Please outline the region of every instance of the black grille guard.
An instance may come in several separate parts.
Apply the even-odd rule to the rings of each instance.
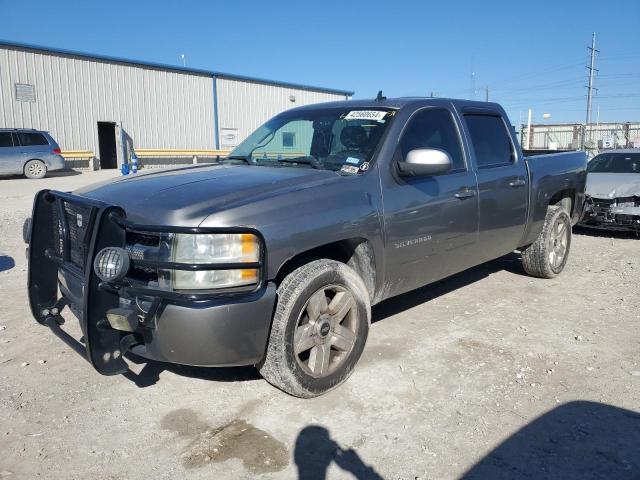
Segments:
[[[256,229],[241,227],[179,227],[138,224],[128,221],[124,209],[100,201],[68,193],[50,190],[41,190],[35,197],[32,215],[29,249],[28,293],[31,311],[36,321],[49,327],[68,344],[70,338],[62,338],[59,326],[65,322],[59,313],[70,301],[59,294],[58,287],[59,269],[77,278],[82,284],[82,305],[76,305],[80,310],[80,322],[85,341],[86,357],[98,372],[107,376],[125,372],[128,368],[122,357],[126,350],[138,342],[133,334],[112,329],[105,321],[107,309],[119,307],[119,296],[131,297],[142,296],[153,302],[147,316],[153,316],[162,311],[165,302],[182,303],[219,301],[221,298],[254,292],[264,285],[266,257],[264,238]],[[108,246],[124,247],[127,230],[156,233],[251,233],[259,239],[260,251],[258,262],[193,264],[150,260],[131,259],[131,264],[149,268],[196,271],[207,270],[258,269],[258,283],[249,288],[243,287],[203,292],[165,290],[124,283],[113,284],[101,282],[93,270],[93,261],[97,252]],[[83,269],[71,260],[70,224],[65,209],[66,203],[90,209],[82,247],[86,252]],[[60,232],[60,238],[56,238],[55,232]]]

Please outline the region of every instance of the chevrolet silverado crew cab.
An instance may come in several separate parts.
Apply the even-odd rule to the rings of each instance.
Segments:
[[[29,243],[29,299],[34,318],[61,335],[61,310],[68,305],[81,322],[87,358],[98,372],[108,375],[127,371],[124,355],[128,351],[151,360],[201,366],[256,365],[265,379],[292,396],[317,397],[345,381],[361,356],[369,331],[372,305],[519,249],[525,272],[548,279],[562,272],[570,252],[572,223],[580,218],[584,197],[587,157],[582,153],[566,153],[524,158],[504,110],[498,104],[444,99],[379,99],[328,103],[292,109],[269,120],[219,163],[154,172],[86,187],[70,193],[45,190],[35,196],[31,226],[27,222],[24,235]]]

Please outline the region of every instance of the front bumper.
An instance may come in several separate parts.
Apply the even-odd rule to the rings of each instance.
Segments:
[[[95,274],[92,267],[95,254],[107,246],[124,246],[127,229],[132,227],[149,231],[156,229],[170,231],[171,227],[130,225],[121,209],[82,197],[45,190],[36,195],[29,239],[29,264],[28,287],[32,314],[39,323],[50,326],[55,333],[63,322],[60,311],[68,304],[79,319],[85,341],[86,357],[98,372],[107,375],[121,373],[129,369],[122,356],[128,351],[150,359],[188,365],[211,366],[251,365],[260,362],[265,352],[276,295],[275,284],[264,281],[264,247],[256,267],[260,272],[260,281],[253,290],[206,293],[184,293],[154,289],[125,282],[121,284],[104,284]],[[121,306],[124,301],[138,309],[139,320],[133,333],[116,330],[105,320],[107,311]],[[200,266],[201,269],[233,268],[234,265]],[[174,268],[192,269],[194,265],[172,264]],[[190,233],[199,233],[201,229],[189,228]],[[83,230],[69,222],[76,220]],[[139,304],[150,306],[143,311]]]
[[[616,199],[605,199],[589,198],[585,206],[585,211],[582,220],[583,225],[628,229],[640,229],[640,208],[634,198]]]

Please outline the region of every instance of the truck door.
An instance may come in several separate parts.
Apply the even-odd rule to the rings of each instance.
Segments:
[[[395,175],[383,191],[386,244],[386,281],[389,295],[399,294],[424,285],[466,268],[469,254],[476,244],[478,221],[477,186],[475,176],[465,156],[459,127],[451,111],[442,107],[428,107],[416,111],[409,120],[400,138],[391,168],[395,169],[398,161],[406,157],[410,150],[422,148],[434,148],[446,151],[452,159],[452,170],[440,175],[413,177],[400,177]]]
[[[500,112],[487,111],[480,112],[474,111],[463,114],[471,145],[473,161],[478,181],[479,197],[479,221],[478,248],[479,262],[498,258],[516,249],[523,235],[527,215],[529,188],[528,174],[524,159],[520,157],[513,138],[510,134],[505,118]]]

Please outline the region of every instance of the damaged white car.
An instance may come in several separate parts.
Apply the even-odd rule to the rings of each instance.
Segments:
[[[585,211],[582,222],[584,225],[628,229],[640,231],[640,149],[624,149],[622,150],[613,150],[597,155],[588,164],[586,189],[587,201],[585,205]]]

